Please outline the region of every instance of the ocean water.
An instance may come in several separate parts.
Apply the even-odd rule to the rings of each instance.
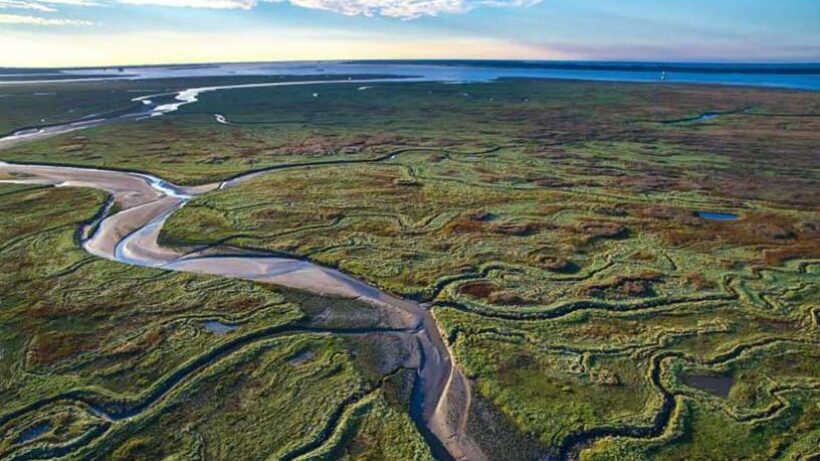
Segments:
[[[57,70],[61,73],[84,78],[91,74],[99,78],[128,76],[126,78],[163,78],[203,76],[264,75],[386,74],[407,76],[422,80],[461,82],[489,81],[500,78],[538,78],[680,84],[687,83],[751,86],[820,91],[820,64],[697,64],[663,63],[588,62],[510,61],[422,60],[417,61],[328,61],[152,66],[113,68],[93,68]]]

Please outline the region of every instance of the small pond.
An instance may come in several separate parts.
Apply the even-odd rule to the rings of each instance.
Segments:
[[[224,334],[234,330],[238,328],[238,326],[232,325],[227,324],[216,321],[207,321],[202,325],[210,332],[218,334]]]
[[[660,124],[669,125],[676,125],[695,124],[709,121],[713,120],[717,118],[722,114],[718,112],[707,112],[695,117],[684,118],[680,119],[668,120],[659,122]]]
[[[293,366],[298,366],[303,364],[311,360],[315,357],[315,353],[309,349],[303,349],[297,353],[288,360],[288,363]]]
[[[51,428],[50,423],[46,422],[41,422],[30,427],[24,430],[20,435],[17,441],[18,444],[22,444],[33,440],[38,438],[47,432]]]
[[[701,211],[696,214],[703,219],[719,221],[725,221],[738,220],[739,216],[735,214],[714,212]]]
[[[685,384],[708,392],[721,397],[727,398],[734,383],[734,378],[731,376],[709,375],[689,375],[684,377]]]
[[[713,120],[717,118],[721,114],[717,113],[705,113],[692,120],[691,119],[691,123],[698,123]]]

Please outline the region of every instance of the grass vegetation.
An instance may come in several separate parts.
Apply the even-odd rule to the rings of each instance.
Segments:
[[[0,189],[0,245],[2,309],[0,313],[0,459],[27,459],[68,454],[69,459],[184,459],[201,455],[209,459],[278,459],[309,445],[355,454],[359,460],[389,441],[392,450],[380,452],[379,459],[425,459],[426,448],[399,402],[387,403],[380,375],[367,375],[356,365],[357,345],[340,336],[298,330],[298,326],[315,325],[309,313],[334,308],[335,299],[323,299],[259,284],[132,267],[91,257],[76,244],[76,228],[100,208],[105,197],[97,191],[2,185]],[[330,415],[343,405],[357,405],[366,397],[348,430],[334,439],[323,436]],[[210,332],[204,325],[211,320],[239,327],[225,334]],[[373,309],[343,301],[336,309]],[[386,422],[374,429],[373,417]]]
[[[96,81],[62,82],[58,80],[17,83],[0,82],[0,136],[20,129],[64,123],[86,118],[92,119],[113,116],[143,107],[143,103],[132,99],[150,95],[161,95],[154,100],[170,101],[174,93],[187,88],[290,81],[298,80],[344,79],[348,76],[259,76],[203,77],[130,80],[126,78]]]
[[[394,293],[431,303],[434,315],[477,394],[468,429],[488,452],[509,459],[577,457],[584,460],[803,459],[818,456],[818,319],[820,260],[820,166],[815,147],[820,139],[820,96],[814,93],[734,88],[511,80],[484,84],[401,83],[260,89],[210,93],[171,116],[95,129],[19,146],[2,153],[3,160],[54,162],[146,170],[176,182],[192,184],[221,180],[252,169],[292,165],[197,198],[170,218],[160,238],[165,245],[218,247],[295,255],[336,267]],[[299,456],[315,459],[403,459],[428,456],[392,387],[378,386],[386,370],[375,369],[370,345],[362,344],[355,360],[336,353],[358,342],[319,335],[270,338],[220,361],[128,429],[112,430],[110,453],[158,459],[153,447],[176,446],[181,454],[205,453],[210,457],[277,458],[302,443],[295,435],[329,417],[306,403],[323,399],[322,409],[333,409],[354,393],[357,403],[346,406],[328,442]],[[185,300],[225,321],[293,322],[313,312],[297,294],[249,284],[127,268],[89,258],[74,247],[66,223],[61,248],[80,259],[83,284],[145,276],[158,286],[139,291],[146,301],[120,300],[118,284],[105,284],[108,295],[93,291],[95,303],[123,302],[116,311],[147,330],[169,321],[162,309],[144,306],[174,304],[180,331],[196,330]],[[66,379],[55,369],[40,369],[43,386],[100,386],[114,393],[137,393],[193,355],[225,341],[196,331],[152,352],[110,357],[96,351],[86,366],[94,380],[78,382],[75,371]],[[77,331],[68,341],[35,340],[37,333],[9,342],[29,356],[73,363],[100,343],[118,353],[124,332],[100,313],[59,319]],[[287,433],[264,447],[222,431],[263,431],[264,427],[243,427],[239,416],[249,412],[264,421],[287,422]],[[31,292],[72,296],[65,286],[51,291],[24,284],[9,298],[19,300],[8,321],[34,315]],[[64,210],[101,200],[89,192],[11,189],[6,194],[64,194]],[[315,350],[315,368],[282,366],[307,343]],[[10,274],[29,274],[30,284],[52,283],[47,269],[25,269]],[[79,407],[67,412],[80,427],[99,425]],[[713,221],[697,216],[702,210],[734,213],[738,220]],[[731,112],[704,123],[676,122],[709,111]],[[27,244],[14,231],[0,237],[4,249]],[[41,392],[33,387],[7,397],[21,404]],[[38,354],[37,345],[68,344],[72,350]],[[39,219],[59,226],[59,210],[49,209]],[[43,328],[51,334],[72,333],[49,320]],[[47,266],[72,267],[79,262],[49,258]],[[36,216],[18,195],[19,216]],[[187,284],[197,287],[170,297],[167,290]],[[43,254],[31,253],[30,265],[42,264]],[[225,115],[229,125],[215,123],[216,113]],[[101,373],[98,367],[114,367],[119,373]],[[179,434],[177,441],[161,440],[168,433]]]

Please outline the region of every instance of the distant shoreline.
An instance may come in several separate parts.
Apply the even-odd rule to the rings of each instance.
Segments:
[[[341,64],[388,65],[417,65],[459,67],[476,67],[536,69],[656,72],[670,71],[688,73],[744,73],[749,74],[820,75],[820,62],[790,63],[716,63],[694,62],[608,61],[569,61],[513,60],[453,59],[362,59],[360,60],[325,60],[279,61],[219,62],[207,63],[182,63],[88,66],[50,67],[0,67],[0,74],[35,74],[94,69],[138,69],[159,67],[181,69],[203,69],[222,66],[273,65],[337,65]]]
[[[820,63],[769,64],[763,63],[675,63],[653,62],[618,62],[596,61],[552,61],[478,60],[354,60],[343,62],[353,64],[458,66],[502,68],[605,71],[654,72],[708,73],[721,74],[767,74],[790,75],[820,75]]]
[[[640,62],[462,60],[383,60],[274,62],[256,63],[200,64],[46,69],[24,69],[0,68],[0,85],[15,84],[126,79],[163,79],[209,77],[266,77],[342,75],[399,75],[425,81],[457,82],[487,82],[505,78],[550,79],[584,81],[719,85],[810,91],[820,91],[820,63],[789,64],[715,63],[662,63]]]

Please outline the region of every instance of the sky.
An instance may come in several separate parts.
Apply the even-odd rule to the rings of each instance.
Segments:
[[[820,0],[0,0],[0,67],[32,67],[89,66],[177,63],[386,58],[425,58],[727,62],[820,62]]]

